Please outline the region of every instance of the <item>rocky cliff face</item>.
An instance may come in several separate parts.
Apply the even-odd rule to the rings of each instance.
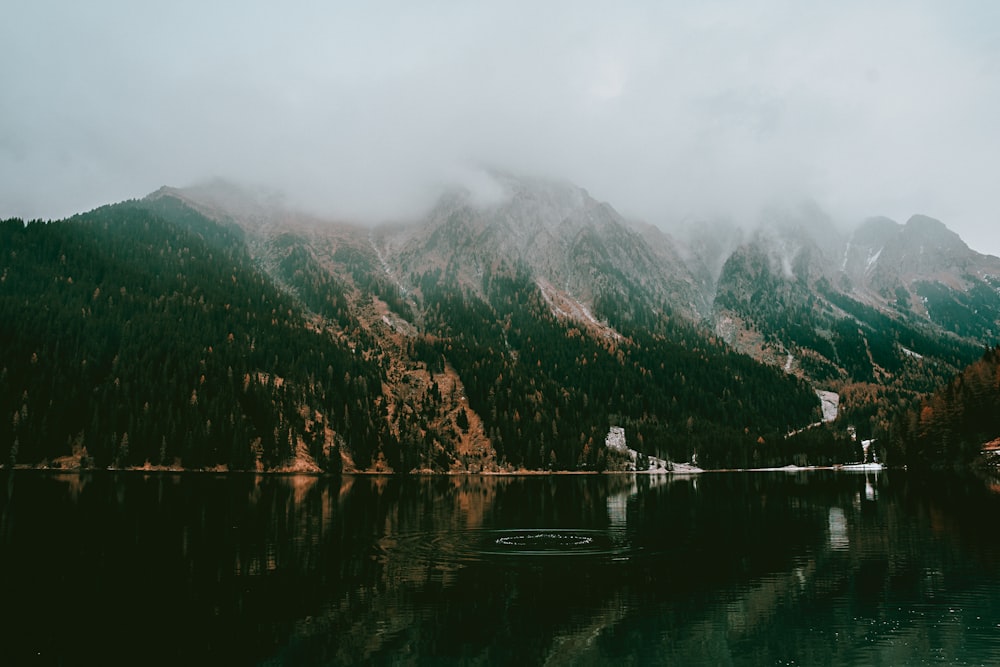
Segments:
[[[696,279],[681,258],[674,240],[658,230],[640,229],[626,221],[611,205],[594,200],[587,192],[570,184],[524,180],[497,174],[501,194],[496,201],[484,205],[468,191],[448,193],[428,215],[408,227],[376,230],[375,239],[389,266],[412,281],[427,269],[439,268],[471,291],[482,291],[482,275],[500,266],[521,266],[574,300],[591,305],[600,297],[642,301],[647,307],[661,311],[668,306],[692,318],[707,314],[708,302]]]
[[[580,305],[563,313],[582,322],[600,318],[609,303],[628,306],[628,312],[677,315],[726,336],[730,343],[760,359],[783,364],[795,349],[825,347],[788,334],[791,324],[814,328],[817,340],[829,340],[838,323],[856,319],[872,328],[921,329],[933,334],[957,336],[977,345],[988,343],[1000,328],[1000,259],[975,252],[941,222],[918,214],[903,224],[884,218],[869,218],[852,231],[839,230],[823,212],[811,206],[771,212],[752,231],[720,221],[702,221],[682,227],[677,238],[651,225],[626,220],[609,204],[595,200],[584,190],[567,183],[520,178],[491,171],[489,197],[459,188],[444,195],[428,213],[409,223],[366,229],[321,221],[286,210],[273,194],[251,194],[221,183],[182,191],[164,189],[153,196],[176,196],[214,216],[235,220],[247,230],[259,259],[282,284],[290,281],[280,268],[294,248],[348,287],[360,280],[381,285],[380,291],[410,305],[395,316],[420,322],[420,279],[427,271],[437,271],[468,293],[482,295],[484,276],[499,269],[528,271],[556,302]],[[841,356],[829,350],[825,357]]]
[[[1000,260],[974,252],[954,233],[941,222],[925,216],[914,215],[903,225],[884,218],[868,220],[859,227],[846,242],[841,270],[852,289],[878,303],[889,304],[894,301],[905,302],[919,312],[923,311],[915,285],[919,283],[937,282],[951,289],[965,292],[1000,272]]]

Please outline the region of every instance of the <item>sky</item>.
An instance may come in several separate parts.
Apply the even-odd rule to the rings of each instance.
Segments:
[[[1000,4],[989,0],[944,2],[901,0],[818,2],[795,0],[672,2],[383,1],[191,2],[8,0],[0,28],[0,217],[59,218],[111,202],[144,196],[163,185],[186,186],[219,177],[282,191],[291,204],[322,215],[365,222],[417,217],[445,186],[483,183],[483,167],[573,182],[626,215],[663,226],[711,217],[751,224],[766,208],[810,200],[846,226],[879,214],[903,222],[915,212],[941,219],[977,251],[1000,255]]]

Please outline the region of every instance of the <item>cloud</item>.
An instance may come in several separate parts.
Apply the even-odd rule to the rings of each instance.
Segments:
[[[1000,18],[991,3],[847,2],[824,5],[778,0],[755,2],[658,3],[518,2],[344,3],[178,2],[152,9],[134,3],[99,0],[79,6],[43,0],[16,5],[0,28],[7,52],[0,70],[0,215],[57,217],[110,201],[142,195],[164,184],[181,185],[219,176],[279,187],[312,211],[367,220],[409,216],[428,204],[442,183],[467,178],[468,165],[485,163],[516,171],[571,180],[630,215],[664,225],[686,217],[722,215],[750,220],[769,202],[809,197],[848,222],[879,213],[903,220],[916,211],[942,218],[977,248],[1000,254],[993,183],[1000,138],[993,115],[1000,102],[1000,56],[987,28]]]

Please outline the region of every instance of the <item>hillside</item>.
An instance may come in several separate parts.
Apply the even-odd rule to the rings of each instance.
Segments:
[[[71,457],[97,467],[152,466],[210,467],[220,465],[238,469],[277,469],[298,460],[309,469],[341,469],[341,454],[367,455],[368,443],[377,442],[383,426],[375,396],[366,389],[382,382],[378,367],[312,325],[299,305],[252,266],[241,229],[217,224],[172,201],[141,204],[133,202],[110,206],[62,222],[24,224],[16,219],[0,224],[0,247],[3,251],[0,287],[0,346],[4,350],[0,375],[0,404],[6,417],[0,433],[0,456],[5,463],[54,464]]]
[[[889,434],[889,455],[911,467],[960,467],[971,464],[986,454],[985,462],[995,466],[1000,445],[1000,346],[986,351],[982,358],[963,370],[942,387],[899,413],[893,422]]]
[[[279,200],[220,183],[184,190],[164,188],[147,197],[52,223],[5,221],[0,232],[0,411],[11,416],[0,429],[0,460],[10,465],[172,466],[190,468],[434,471],[529,469],[600,470],[617,465],[604,446],[609,427],[623,426],[630,446],[650,456],[714,467],[840,462],[857,458],[856,445],[843,435],[852,424],[864,438],[887,432],[892,412],[976,359],[998,330],[1000,260],[977,254],[938,222],[918,216],[903,225],[879,218],[846,235],[809,223],[816,211],[776,219],[750,232],[717,223],[674,235],[631,221],[572,185],[495,175],[503,195],[484,201],[461,189],[450,193],[420,220],[371,229],[307,216],[283,207]],[[841,409],[834,429],[800,430],[822,419],[816,390],[839,392]]]
[[[1000,316],[1000,260],[974,252],[940,222],[916,215],[903,226],[887,219],[870,219],[850,233],[839,234],[830,224],[822,225],[823,235],[816,234],[816,220],[804,215],[760,229],[731,253],[721,271],[714,303],[714,329],[731,344],[766,363],[780,365],[820,386],[842,394],[841,419],[857,426],[866,439],[887,431],[891,409],[937,387],[981,355],[984,348],[996,341]]]

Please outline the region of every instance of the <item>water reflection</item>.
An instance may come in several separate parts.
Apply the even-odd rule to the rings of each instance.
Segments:
[[[835,550],[847,550],[850,545],[847,522],[843,508],[838,507],[831,507],[828,513],[829,535],[829,543],[831,548]]]
[[[18,472],[3,479],[0,494],[0,579],[4,600],[0,642],[10,661],[132,663],[137,654],[147,663],[318,664],[449,662],[755,664],[763,663],[904,664],[923,661],[1000,663],[1000,539],[977,518],[1000,507],[1000,498],[981,482],[895,474],[789,473],[708,474],[695,478],[655,475],[400,478],[109,473],[64,475]]]

